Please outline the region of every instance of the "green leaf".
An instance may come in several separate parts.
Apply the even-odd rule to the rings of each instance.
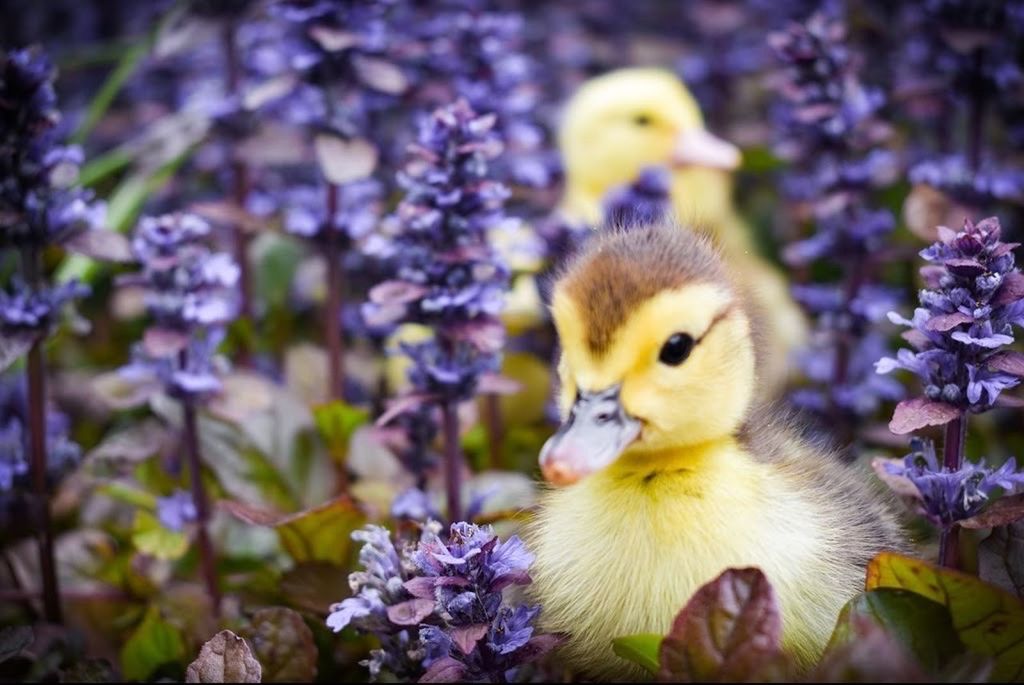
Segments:
[[[882,553],[868,565],[866,586],[868,590],[879,588],[901,588],[917,593],[947,607],[961,642],[970,650],[994,658],[992,678],[997,681],[1018,681],[1024,678],[1024,604],[1018,598],[975,577],[947,569],[942,569],[920,560],[891,553]]]
[[[100,486],[97,490],[98,493],[105,495],[115,500],[149,511],[155,511],[156,505],[156,497],[148,492],[131,486],[124,483],[113,481]]]
[[[835,650],[857,639],[857,629],[861,622],[866,619],[874,622],[885,630],[890,639],[895,639],[914,657],[920,665],[932,673],[937,673],[965,649],[955,630],[948,609],[943,605],[910,591],[890,588],[880,588],[860,594],[849,601],[841,612],[827,650]]]
[[[180,632],[161,618],[159,610],[156,606],[150,606],[140,624],[124,644],[121,651],[122,675],[127,680],[144,680],[165,664],[180,662],[185,657],[185,647],[183,638]]]
[[[876,621],[865,615],[855,614],[844,624],[843,639],[830,644],[822,658],[810,675],[808,682],[874,683],[881,682],[926,682],[925,674],[921,668],[900,644]]]
[[[318,654],[313,634],[301,616],[296,611],[283,607],[272,607],[257,611],[252,617],[250,627],[243,633],[252,645],[263,669],[263,682],[310,682],[316,679]]]
[[[339,597],[345,597],[351,592],[345,572],[336,565],[324,562],[306,562],[297,564],[282,575],[279,583],[280,591],[289,603],[303,610],[319,615],[326,615],[331,605],[337,602]]]
[[[663,637],[656,634],[639,634],[614,638],[612,642],[615,654],[642,667],[653,674],[657,674],[659,667],[659,651]]]
[[[354,431],[369,421],[369,412],[365,409],[349,405],[342,401],[334,401],[317,406],[313,409],[313,413],[317,428],[324,440],[331,455],[340,463],[344,463],[347,457],[349,442]]]
[[[780,612],[773,590],[764,574],[757,568],[728,569],[717,578],[700,588],[676,617],[669,633],[661,643],[659,679],[664,681],[687,682],[783,682],[789,680],[789,666],[780,646],[782,626]]]
[[[347,566],[351,560],[353,549],[351,533],[365,523],[366,517],[347,496],[341,496],[322,505],[294,514],[286,515],[230,501],[221,501],[220,506],[238,518],[251,524],[271,527],[277,530],[282,546],[296,563],[320,561],[343,567]]]
[[[132,542],[139,551],[160,559],[173,561],[181,558],[187,553],[189,546],[189,540],[185,532],[177,532],[166,529],[152,513],[140,509],[135,515],[133,523]]]
[[[197,658],[186,669],[186,683],[261,683],[261,665],[253,655],[248,643],[230,630],[222,630],[204,644]]]

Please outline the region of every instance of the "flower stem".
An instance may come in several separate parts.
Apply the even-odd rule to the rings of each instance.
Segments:
[[[943,468],[956,471],[962,464],[965,446],[967,417],[964,413],[946,425],[943,452]],[[959,528],[956,524],[943,529],[940,535],[940,544],[939,563],[943,566],[950,568],[959,568]]]
[[[453,401],[449,401],[443,404],[443,424],[446,490],[449,520],[453,523],[462,520],[461,495],[461,457],[459,441],[459,429],[457,411],[457,404]]]
[[[503,460],[504,424],[501,412],[500,397],[494,393],[488,393],[483,397],[484,409],[484,421],[487,429],[490,465],[491,469],[501,469]]]
[[[54,536],[50,514],[47,463],[46,430],[45,364],[43,352],[46,331],[41,331],[28,353],[27,366],[28,394],[28,420],[29,426],[31,479],[38,525],[38,546],[43,594],[44,613],[48,622],[60,624],[63,620],[56,570]],[[41,256],[37,249],[31,248],[23,253],[23,271],[26,283],[35,288],[42,287]]]
[[[192,495],[197,515],[197,539],[202,573],[214,615],[219,618],[221,599],[216,572],[214,551],[208,532],[209,506],[202,480],[201,461],[195,403],[190,399],[182,399],[184,415],[184,429],[188,455]]]
[[[249,238],[246,227],[241,225],[233,225],[233,232],[235,260],[239,269],[239,288],[240,292],[239,319],[245,328],[244,333],[239,339],[238,360],[241,365],[249,366],[251,362],[250,338],[253,319],[251,282],[248,256]],[[225,82],[225,89],[229,98],[239,98],[241,75],[236,42],[237,27],[234,21],[228,21],[223,28],[222,43],[226,65]],[[240,212],[244,209],[250,186],[250,175],[248,166],[243,160],[235,159],[232,163],[232,202]]]
[[[344,343],[341,318],[343,304],[342,297],[342,286],[341,257],[337,233],[333,225],[338,203],[338,185],[328,182],[326,199],[327,221],[326,232],[327,290],[325,312],[325,330],[329,369],[329,391],[328,395],[331,399],[340,400],[344,398]]]
[[[62,623],[62,612],[60,603],[54,549],[54,535],[51,522],[47,478],[46,422],[45,411],[45,371],[42,350],[43,340],[42,336],[33,344],[28,356],[28,399],[32,481],[39,529],[39,553],[45,617],[49,623]]]

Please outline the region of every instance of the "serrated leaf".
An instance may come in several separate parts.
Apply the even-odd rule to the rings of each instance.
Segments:
[[[893,553],[881,553],[868,564],[866,590],[888,587],[909,590],[946,606],[961,641],[971,651],[994,657],[993,679],[997,681],[1020,680],[1024,675],[1024,603],[1012,595],[969,575],[937,567],[920,560]]]
[[[942,402],[933,401],[926,398],[919,397],[901,401],[895,409],[892,419],[889,424],[890,430],[899,435],[911,433],[927,426],[945,425],[960,416],[960,410],[955,406]]]
[[[244,634],[251,644],[256,657],[262,666],[263,682],[312,682],[316,679],[318,653],[313,634],[301,616],[294,610],[283,607],[270,607],[256,612]]]
[[[27,354],[30,350],[36,337],[34,333],[9,333],[0,337],[0,372],[4,371],[19,359]]]
[[[158,608],[152,604],[147,610],[143,619],[124,644],[121,651],[121,668],[123,677],[127,680],[145,680],[162,666],[169,663],[181,662],[185,655],[185,647],[181,633],[162,618]]]
[[[356,429],[368,423],[370,415],[366,409],[349,405],[342,401],[334,401],[314,407],[313,412],[314,419],[318,430],[333,458],[340,463],[345,463],[351,438]]]
[[[942,669],[956,656],[965,650],[955,630],[947,607],[911,591],[891,588],[881,588],[859,594],[848,602],[841,612],[826,652],[837,650],[850,643],[865,638],[859,623],[865,619],[872,621],[885,630],[890,643],[894,638],[918,664],[934,674]],[[899,679],[893,674],[892,679]]]
[[[1020,597],[1024,597],[1024,521],[1017,521],[1011,524],[995,527],[987,538],[980,543],[978,551],[978,566],[979,576],[986,581]]]
[[[651,673],[656,674],[659,669],[659,655],[662,639],[662,635],[652,634],[636,634],[612,639],[613,650],[616,655],[642,667]]]
[[[197,658],[186,669],[186,683],[261,683],[261,666],[254,656],[245,640],[229,630],[222,630],[204,644]]]
[[[700,588],[676,617],[669,633],[660,644],[659,679],[663,681],[690,682],[787,681],[788,667],[780,646],[781,634],[781,616],[772,588],[763,573],[758,568],[726,569],[719,577]]]
[[[132,542],[139,551],[157,558],[171,561],[179,559],[187,553],[189,545],[189,539],[184,532],[171,531],[161,525],[157,517],[148,511],[140,510],[135,513],[132,534]]]
[[[321,134],[316,136],[314,143],[316,155],[321,171],[328,182],[339,185],[366,178],[372,174],[377,164],[378,151],[375,145],[363,138],[344,139],[339,136],[328,134]]]

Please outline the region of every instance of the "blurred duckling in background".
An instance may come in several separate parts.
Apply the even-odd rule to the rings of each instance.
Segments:
[[[536,561],[531,573],[545,631],[567,634],[564,656],[584,675],[615,680],[644,676],[636,667],[612,654],[611,638],[640,633],[667,633],[673,618],[696,589],[728,567],[758,566],[775,587],[783,615],[785,645],[805,667],[821,653],[843,604],[862,588],[866,563],[884,549],[904,549],[904,537],[894,512],[862,475],[843,463],[829,448],[805,440],[779,411],[753,408],[759,351],[748,301],[707,238],[668,222],[658,226],[596,236],[555,285],[551,307],[563,352],[559,365],[562,426],[541,450],[541,468],[547,480],[562,487],[548,492],[530,529]]]
[[[802,312],[790,296],[788,285],[781,272],[755,252],[749,227],[737,213],[732,200],[732,173],[742,161],[739,149],[707,132],[698,104],[679,79],[669,71],[653,68],[626,68],[592,79],[582,86],[565,107],[558,139],[565,167],[566,187],[561,210],[570,219],[598,226],[603,221],[602,200],[611,190],[634,181],[646,166],[670,166],[672,210],[676,217],[709,233],[737,273],[741,273],[769,325],[765,327],[769,353],[761,371],[769,395],[779,390],[789,373],[789,354],[806,341],[807,325]]]

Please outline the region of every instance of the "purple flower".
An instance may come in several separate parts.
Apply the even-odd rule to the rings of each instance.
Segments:
[[[642,170],[637,178],[630,184],[610,191],[605,199],[604,215],[610,226],[627,228],[653,224],[663,219],[670,211],[670,178],[667,170],[661,167],[651,167]]]
[[[397,495],[391,506],[391,517],[398,519],[407,519],[417,521],[426,521],[430,519],[440,519],[440,514],[426,493],[418,488],[410,488]]]
[[[811,384],[793,394],[793,403],[829,417],[830,422],[856,423],[876,412],[882,402],[900,397],[899,384],[877,382],[870,363],[885,351],[884,341],[874,326],[899,301],[895,291],[871,282],[879,254],[896,224],[891,212],[870,206],[870,190],[892,180],[899,170],[892,153],[884,148],[890,129],[880,114],[885,103],[884,93],[866,86],[860,79],[860,59],[849,50],[844,23],[822,12],[771,35],[769,41],[784,66],[777,152],[795,164],[783,187],[792,201],[807,205],[815,221],[815,233],[786,247],[783,254],[786,263],[805,267],[820,261],[839,268],[843,279],[835,284],[812,283],[794,287],[793,296],[817,317],[810,344],[797,360]]]
[[[516,668],[540,656],[555,643],[551,636],[535,636],[533,623],[541,608],[503,605],[503,589],[513,584],[522,585],[529,582],[527,571],[534,558],[516,536],[502,543],[490,529],[462,522],[451,525],[447,535],[442,536],[436,523],[425,524],[418,544],[396,548],[387,530],[372,525],[352,536],[365,542],[359,557],[363,569],[349,576],[354,595],[333,606],[327,624],[336,631],[351,625],[360,631],[373,633],[381,640],[381,649],[373,651],[366,664],[374,676],[385,670],[414,680],[425,674],[443,674],[447,678],[475,681],[506,680]]]
[[[916,308],[912,321],[891,312],[891,321],[911,329],[905,336],[914,349],[901,349],[895,358],[883,357],[876,364],[877,373],[888,373],[896,369],[909,370],[922,380],[926,398],[974,412],[981,412],[991,408],[1003,390],[1019,385],[1022,365],[1011,363],[1019,353],[1002,350],[1014,341],[1014,327],[1023,326],[1024,278],[1014,264],[1014,244],[1001,242],[999,220],[993,217],[974,223],[967,219],[961,232],[956,233],[946,228],[940,228],[940,240],[920,253],[931,265],[921,269],[928,287],[919,292],[920,307]]]
[[[0,290],[0,331],[9,335],[27,332],[45,334],[56,321],[62,309],[71,301],[84,297],[90,293],[90,289],[86,286],[74,281],[42,289],[30,289],[21,280],[13,279],[10,290]]]
[[[0,492],[10,491],[14,484],[15,478],[27,474],[28,470],[28,463],[25,452],[21,422],[14,420],[10,420],[4,425],[0,425]]]
[[[988,468],[983,460],[977,463],[966,462],[955,471],[940,465],[932,442],[914,438],[912,442],[912,452],[905,457],[902,464],[886,464],[885,468],[890,474],[908,479],[919,492],[921,512],[937,526],[946,527],[979,513],[999,489],[1009,493],[1024,484],[1024,473],[1017,471],[1015,459],[1011,458],[997,469]]]
[[[27,428],[28,422],[27,385],[23,374],[0,376],[0,493],[14,489],[28,489],[29,437]],[[69,424],[67,416],[52,406],[47,406],[46,415],[47,480],[52,485],[79,463],[81,456],[81,446],[68,438]],[[0,510],[0,519],[5,514]]]
[[[81,160],[81,151],[58,145],[56,128],[60,119],[53,86],[55,71],[46,57],[35,50],[13,50],[0,53],[0,247],[41,249],[49,245],[63,243],[79,233],[97,226],[103,220],[104,210],[100,204],[92,205],[91,193],[69,188],[76,175]]]
[[[197,512],[194,501],[190,493],[182,490],[178,490],[167,497],[157,497],[156,510],[158,520],[163,527],[174,532],[182,532],[186,525],[197,520]]]

